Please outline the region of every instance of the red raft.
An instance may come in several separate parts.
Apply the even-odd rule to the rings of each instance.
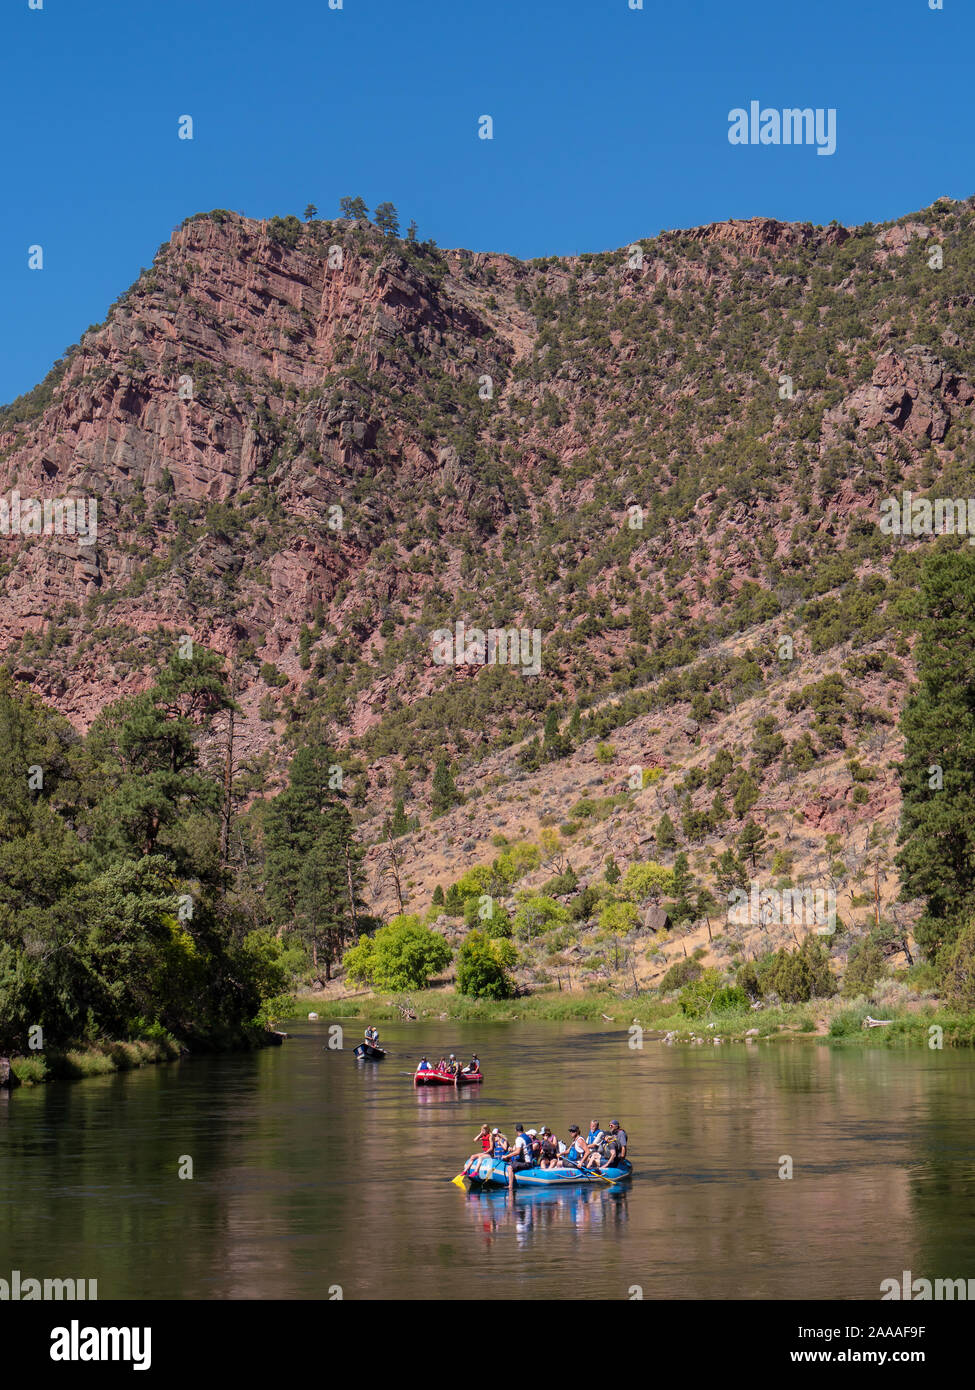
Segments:
[[[454,1086],[480,1083],[484,1080],[481,1072],[472,1073],[468,1072],[462,1072],[456,1075],[436,1069],[417,1071],[414,1075],[414,1086],[424,1085]]]

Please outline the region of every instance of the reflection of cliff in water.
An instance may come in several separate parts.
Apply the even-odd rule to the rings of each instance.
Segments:
[[[623,1226],[628,1220],[627,1191],[621,1187],[616,1189],[576,1187],[557,1191],[540,1190],[511,1192],[499,1190],[468,1193],[465,1209],[472,1224],[480,1227],[484,1244],[492,1244],[495,1234],[506,1228],[514,1228],[519,1246],[526,1247],[532,1243],[536,1234],[558,1227],[574,1228],[580,1231],[595,1227]]]

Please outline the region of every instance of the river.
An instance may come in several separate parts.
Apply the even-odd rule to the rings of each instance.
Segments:
[[[327,1051],[328,1021],[288,1024],[293,1034],[281,1049],[198,1058],[130,1073],[0,1093],[0,1275],[97,1279],[99,1299],[364,1299],[733,1298],[876,1299],[885,1277],[975,1277],[975,1059],[968,1051],[843,1050],[808,1041],[689,1047],[650,1041],[631,1051],[625,1029],[554,1023],[404,1023],[382,1029],[392,1054],[382,1063],[356,1063],[351,1054],[362,1026],[349,1024],[343,1051]],[[483,1119],[513,1135],[515,1124],[585,1127],[618,1118],[629,1133],[634,1177],[622,1192],[593,1188],[556,1193],[472,1195],[453,1184]],[[479,1088],[415,1091],[409,1076],[419,1055],[479,1051],[487,1081]]]

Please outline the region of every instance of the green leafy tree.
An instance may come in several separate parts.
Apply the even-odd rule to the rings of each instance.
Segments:
[[[534,937],[568,921],[570,911],[550,897],[543,895],[533,895],[525,899],[518,908],[514,917],[514,928],[516,935],[530,943]]]
[[[376,988],[394,990],[421,989],[426,987],[430,979],[445,968],[451,961],[452,953],[443,936],[423,923],[417,915],[398,915],[371,937],[364,936],[343,955],[343,965],[351,982],[367,984]]]
[[[318,214],[318,209],[316,205],[311,202],[305,206],[304,215],[306,222],[310,222],[316,218]]]
[[[510,943],[502,941],[491,941],[476,929],[470,932],[460,947],[457,959],[457,988],[459,993],[476,998],[508,999],[514,992],[514,986],[505,961],[511,961]]]
[[[630,865],[623,878],[620,890],[624,897],[639,902],[649,901],[658,904],[664,894],[672,891],[673,873],[660,864],[652,863]]]
[[[612,902],[605,906],[599,915],[599,929],[602,937],[612,941],[614,950],[614,968],[619,969],[621,956],[620,950],[622,941],[639,927],[639,912],[633,902]]]

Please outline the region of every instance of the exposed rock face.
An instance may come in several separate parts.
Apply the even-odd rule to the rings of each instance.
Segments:
[[[836,425],[854,415],[863,431],[883,426],[906,435],[918,445],[943,441],[952,420],[952,410],[970,406],[975,396],[971,383],[953,372],[928,348],[917,346],[900,353],[886,353],[877,363],[870,382],[855,391],[825,417],[827,425]]]
[[[0,416],[0,496],[97,499],[98,538],[0,536],[0,655],[82,729],[110,699],[144,687],[175,638],[186,633],[227,655],[237,669],[242,754],[277,748],[288,721],[316,709],[338,743],[367,742],[371,770],[413,754],[422,779],[435,748],[477,752],[535,718],[549,698],[562,704],[647,683],[706,645],[708,632],[739,633],[795,606],[809,576],[874,514],[874,462],[899,458],[907,474],[933,451],[948,466],[951,439],[971,426],[973,306],[962,255],[974,240],[972,208],[951,203],[895,227],[864,233],[756,218],[660,235],[634,260],[629,251],[524,263],[504,255],[416,247],[343,222],[288,226],[220,212],[187,220],[101,326],[87,333],[56,379]],[[430,632],[461,616],[471,624],[536,626],[545,632],[544,698],[516,675],[504,690],[473,665],[437,666],[430,656]],[[909,275],[918,244],[950,235],[957,250],[922,291],[940,296],[941,347],[914,346],[933,310]],[[687,744],[712,736],[702,712],[683,709],[676,733]]]

